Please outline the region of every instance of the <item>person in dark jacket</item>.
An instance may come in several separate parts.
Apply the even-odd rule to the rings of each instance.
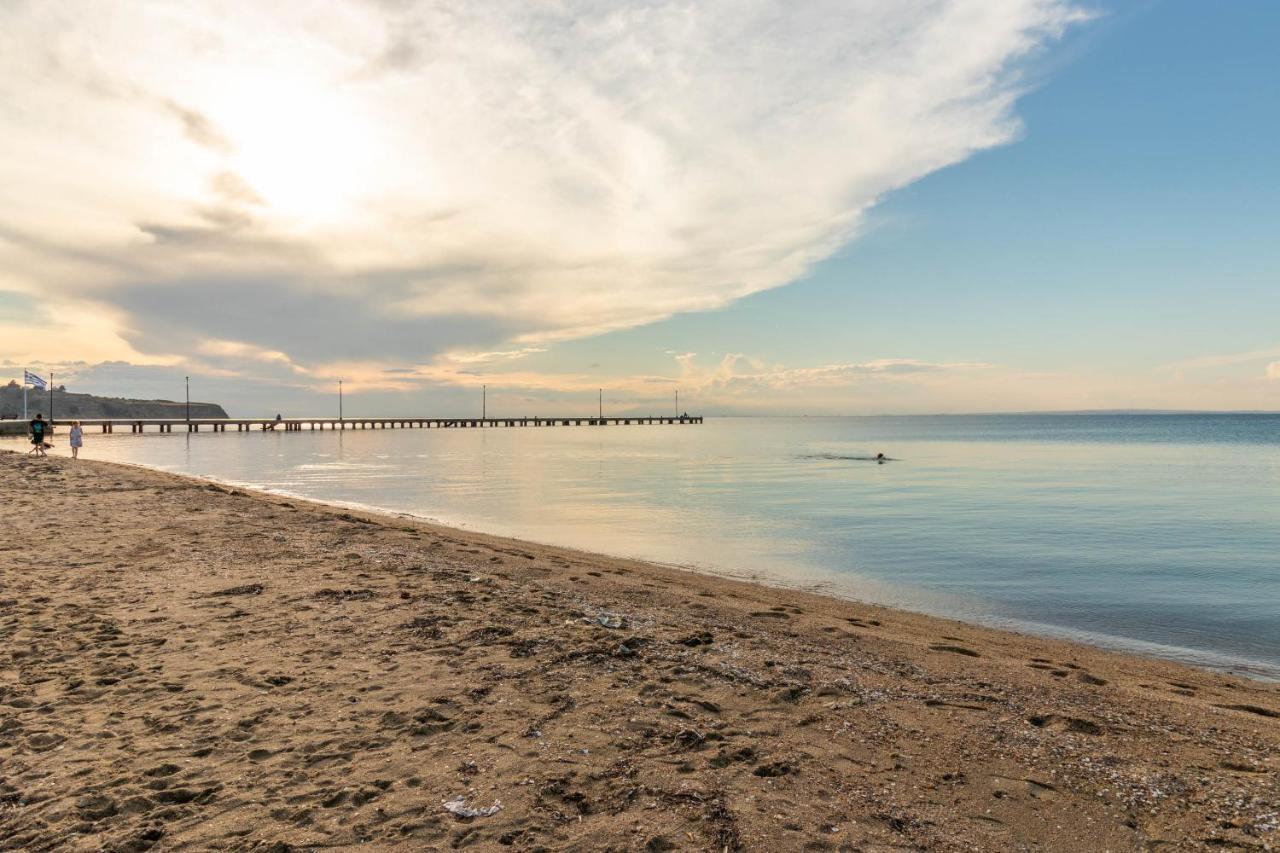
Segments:
[[[31,452],[41,457],[46,457],[45,449],[48,445],[46,439],[50,431],[48,423],[44,421],[41,413],[37,413],[36,417],[29,424],[29,431],[33,448]]]

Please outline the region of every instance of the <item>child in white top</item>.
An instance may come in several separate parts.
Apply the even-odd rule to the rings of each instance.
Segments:
[[[83,443],[83,432],[79,421],[75,421],[72,426],[69,433],[69,441],[73,459],[78,458],[78,452]]]

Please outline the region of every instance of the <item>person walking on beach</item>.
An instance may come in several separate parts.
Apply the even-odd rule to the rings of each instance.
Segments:
[[[69,442],[71,449],[73,459],[78,459],[78,452],[83,443],[83,433],[81,425],[79,421],[74,421],[69,433]]]
[[[43,420],[42,413],[37,413],[36,417],[29,424],[29,430],[33,447],[29,454],[34,454],[42,458],[48,456],[45,452],[45,439],[48,433],[48,423]]]

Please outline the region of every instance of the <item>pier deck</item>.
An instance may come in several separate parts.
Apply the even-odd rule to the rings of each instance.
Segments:
[[[259,419],[253,418],[199,419],[141,419],[132,418],[80,419],[81,426],[87,430],[98,426],[103,434],[127,430],[132,433],[188,431],[237,432],[251,431],[354,430],[358,429],[463,428],[635,425],[681,425],[702,424],[702,416],[674,416],[567,417],[555,418],[530,417],[516,418],[426,418],[420,417],[372,418],[368,417]],[[57,425],[65,429],[69,422],[61,419]]]

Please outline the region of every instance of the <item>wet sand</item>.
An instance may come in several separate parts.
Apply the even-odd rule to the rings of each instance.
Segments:
[[[4,524],[0,551],[0,848],[40,850],[281,850],[352,846],[412,850],[1092,850],[1273,849],[1280,845],[1280,687],[1180,665],[657,566],[256,494],[121,465],[0,453]],[[495,813],[465,818],[445,809],[458,799]]]

